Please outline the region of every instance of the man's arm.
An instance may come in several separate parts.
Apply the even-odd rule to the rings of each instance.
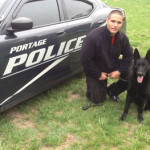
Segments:
[[[82,46],[81,53],[81,62],[85,72],[86,72],[86,74],[98,79],[101,77],[101,71],[99,71],[95,65],[93,59],[94,61],[94,57],[96,54],[96,44],[94,40],[89,36],[87,36],[84,41]]]
[[[125,37],[122,43],[122,53],[123,57],[121,61],[120,59],[120,70],[118,70],[122,73],[125,73],[132,62],[133,58],[133,50],[129,42],[129,40],[127,36],[125,34]]]

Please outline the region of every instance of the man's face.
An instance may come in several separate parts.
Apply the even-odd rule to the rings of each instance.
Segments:
[[[123,17],[121,15],[117,14],[113,14],[108,18],[106,20],[107,27],[110,32],[111,36],[114,36],[121,28],[123,24]]]

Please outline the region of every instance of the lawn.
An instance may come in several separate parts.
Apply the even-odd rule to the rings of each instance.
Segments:
[[[86,87],[84,74],[80,75],[63,83],[58,86],[51,89],[2,113],[0,116],[0,150],[150,150],[150,111],[144,111],[144,121],[140,123],[137,120],[137,110],[134,104],[131,105],[128,116],[125,121],[121,122],[119,118],[123,111],[125,100],[126,92],[120,95],[120,100],[118,103],[114,102],[108,97],[102,106],[95,106],[83,112],[82,107],[87,105],[90,103],[85,96]],[[125,10],[127,19],[127,34],[133,47],[139,49],[141,55],[144,56],[150,47],[150,0],[108,0],[108,5],[122,8]],[[110,83],[114,81],[109,81]]]

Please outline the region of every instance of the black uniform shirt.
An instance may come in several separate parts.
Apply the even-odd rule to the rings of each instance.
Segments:
[[[99,78],[101,76],[101,72],[111,73],[113,71],[117,70],[122,73],[124,73],[128,67],[132,60],[132,55],[133,53],[132,48],[126,35],[121,31],[117,32],[115,36],[115,40],[112,46],[112,36],[110,36],[110,33],[106,26],[103,27],[94,29],[88,34],[83,43],[81,51],[81,62],[85,71],[86,75],[87,75],[91,76],[95,78]],[[123,55],[123,59],[119,61],[119,57],[121,53]]]

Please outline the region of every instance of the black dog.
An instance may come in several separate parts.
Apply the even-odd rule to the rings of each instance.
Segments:
[[[142,121],[143,119],[143,110],[146,109],[150,109],[150,49],[148,50],[146,55],[145,58],[140,57],[140,55],[138,49],[135,49],[134,54],[134,60],[133,64],[130,69],[129,72],[129,80],[127,94],[126,98],[126,102],[125,106],[124,111],[120,119],[120,120],[124,120],[125,119],[129,109],[131,102],[133,102],[133,101],[137,104],[138,108],[138,121]]]

